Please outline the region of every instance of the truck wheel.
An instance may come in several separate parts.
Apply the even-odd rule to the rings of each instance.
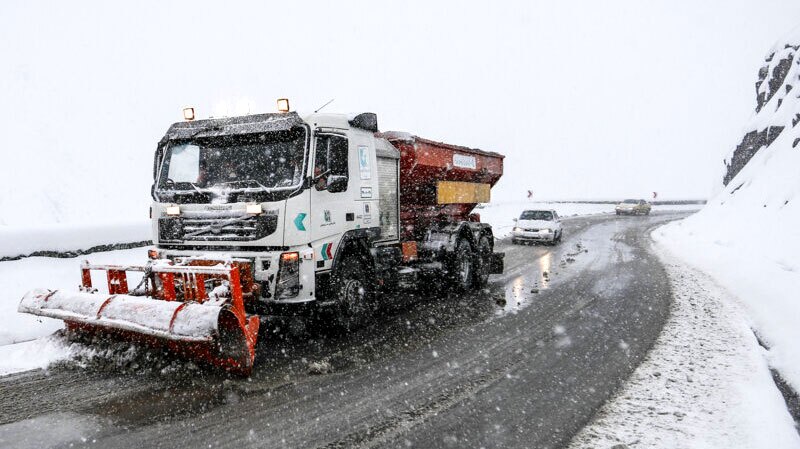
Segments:
[[[366,269],[361,261],[357,257],[349,256],[344,259],[340,271],[332,278],[333,289],[336,302],[335,320],[338,326],[348,332],[355,330],[362,325],[369,305],[370,296],[370,286],[367,281]]]
[[[482,288],[487,285],[491,267],[492,247],[491,242],[488,236],[484,236],[479,239],[477,255],[475,259],[475,274],[474,285],[478,288]]]
[[[467,240],[462,238],[458,240],[456,250],[450,263],[447,271],[447,275],[450,285],[457,291],[465,291],[469,290],[473,282],[474,269],[473,256],[471,246]]]

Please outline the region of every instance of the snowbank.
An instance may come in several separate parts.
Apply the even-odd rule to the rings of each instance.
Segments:
[[[592,421],[571,442],[570,449],[611,448],[621,443],[630,448],[676,449],[713,448],[724,449],[733,448],[776,449],[800,447],[800,440],[782,397],[772,379],[764,354],[748,324],[739,302],[705,275],[688,268],[667,254],[661,254],[669,275],[674,297],[669,318],[653,349],[615,398],[605,404]]]
[[[151,240],[151,223],[148,219],[135,221],[94,224],[66,224],[35,226],[0,226],[0,259],[24,256],[36,253],[57,252],[82,252],[98,246],[142,242]]]
[[[75,258],[58,258],[34,257],[13,261],[0,262],[0,285],[2,289],[0,296],[0,347],[49,335],[63,327],[63,321],[18,313],[17,308],[24,294],[30,290],[38,288],[77,290],[80,280],[80,263],[84,258],[96,263],[141,264],[147,259],[146,248],[135,249],[98,253]],[[95,285],[104,286],[106,281],[99,272],[92,278]],[[0,360],[4,360],[2,355]]]
[[[800,83],[800,29],[772,49],[761,72],[758,88],[759,109],[745,129],[749,131],[731,156],[726,175],[727,185],[698,213],[684,220],[667,225],[654,233],[654,238],[691,264],[709,274],[744,301],[752,325],[770,347],[770,362],[795,390],[800,390],[800,309],[800,176],[800,99],[796,86]],[[754,139],[753,132],[770,134],[768,139]]]
[[[60,338],[52,336],[15,344],[0,346],[0,376],[40,368],[45,368],[55,362],[71,358],[77,353],[86,351],[81,345],[71,344]]]

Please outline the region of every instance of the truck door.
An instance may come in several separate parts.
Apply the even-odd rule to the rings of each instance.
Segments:
[[[346,134],[330,133],[317,133],[314,138],[313,183],[311,187],[310,228],[317,270],[331,269],[335,252],[341,236],[348,228],[348,223],[353,221],[353,191],[356,183],[350,179],[349,166],[349,142]]]

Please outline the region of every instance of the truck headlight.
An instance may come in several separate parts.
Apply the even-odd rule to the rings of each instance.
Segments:
[[[246,213],[248,214],[260,215],[263,211],[261,204],[247,204],[246,207]]]
[[[300,289],[299,270],[299,252],[287,252],[281,254],[279,268],[276,285],[275,297],[278,299],[287,299],[297,297]]]
[[[165,211],[166,215],[171,216],[176,216],[180,215],[180,207],[176,205],[166,206]]]

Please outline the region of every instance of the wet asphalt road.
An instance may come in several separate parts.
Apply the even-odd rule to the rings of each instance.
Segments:
[[[560,246],[515,246],[499,241],[497,250],[506,251],[506,272],[492,277],[489,289],[467,295],[399,294],[387,299],[386,310],[353,336],[302,326],[297,322],[272,322],[258,350],[256,370],[250,379],[236,379],[194,368],[147,351],[129,351],[113,347],[100,357],[83,357],[45,371],[33,371],[0,378],[0,447],[331,447],[444,447],[558,447],[566,444],[639,364],[659,334],[668,313],[671,294],[664,269],[650,250],[649,229],[683,215],[655,214],[649,217],[589,217],[564,220],[564,240]]]

